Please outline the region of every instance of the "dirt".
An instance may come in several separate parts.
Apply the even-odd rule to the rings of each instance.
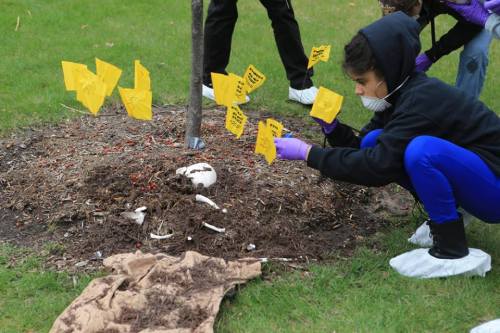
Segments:
[[[269,166],[254,150],[258,119],[265,115],[248,112],[249,120],[243,136],[238,140],[224,128],[224,112],[219,109],[204,111],[202,138],[208,146],[200,152],[183,149],[185,111],[182,107],[155,108],[153,122],[140,122],[126,117],[124,110],[110,108],[100,117],[83,117],[55,125],[18,132],[0,140],[0,240],[50,253],[48,262],[58,269],[95,269],[104,257],[117,253],[138,250],[178,255],[187,250],[194,250],[203,254],[231,259],[241,257],[295,258],[303,260],[324,259],[338,252],[349,254],[359,240],[374,233],[385,225],[384,214],[404,214],[411,209],[411,197],[402,193],[396,193],[393,187],[371,189],[325,179],[302,162],[278,161]],[[217,171],[217,183],[208,189],[194,188],[189,180],[175,173],[175,169],[201,162],[209,163]],[[295,118],[277,118],[294,133],[317,129]],[[124,212],[132,212],[140,206],[147,206],[145,222],[141,226],[120,215]],[[203,194],[226,210],[227,214],[195,201],[195,194]],[[151,240],[150,233],[175,235],[167,240]],[[203,222],[225,229],[226,233],[218,233],[201,226]],[[254,250],[248,250],[251,243],[256,246]]]
[[[139,332],[144,329],[166,328],[173,329],[186,328],[193,329],[199,326],[208,316],[205,310],[198,306],[191,307],[187,306],[183,306],[176,300],[176,296],[171,296],[161,295],[155,292],[152,292],[146,296],[148,304],[147,308],[151,311],[141,311],[131,308],[125,308],[120,317],[118,318],[117,323],[122,324],[127,324],[131,326],[130,330],[133,332]],[[172,320],[173,316],[177,320]]]

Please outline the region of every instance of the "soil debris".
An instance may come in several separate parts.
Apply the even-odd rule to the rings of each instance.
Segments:
[[[76,263],[94,258],[97,251],[105,258],[117,253],[134,251],[159,252],[175,255],[191,250],[207,255],[231,259],[248,256],[260,257],[311,258],[322,259],[337,251],[350,251],[358,238],[372,234],[384,224],[381,212],[381,204],[377,200],[380,191],[392,192],[386,189],[370,189],[325,179],[301,162],[276,161],[270,167],[261,157],[253,154],[259,115],[248,112],[249,121],[243,135],[238,140],[224,128],[225,113],[218,109],[204,111],[202,135],[207,146],[203,151],[188,151],[183,148],[184,108],[155,109],[153,122],[140,122],[127,118],[121,110],[106,110],[107,114],[98,118],[84,117],[59,124],[13,134],[0,142],[0,240],[42,249],[49,244],[60,244],[63,254],[51,256],[53,265],[72,268]],[[210,164],[217,171],[217,182],[209,188],[193,187],[189,179],[176,173],[176,169],[202,162]],[[140,225],[121,215],[142,206],[146,206],[144,223]],[[297,133],[309,126],[299,119],[281,119],[285,127]],[[220,211],[195,200],[196,194],[204,195],[218,204]],[[202,226],[204,222],[225,229],[225,233],[218,233]],[[160,235],[173,234],[169,239],[157,240],[150,237],[151,233]],[[411,200],[403,200],[399,208],[410,210]],[[82,270],[101,264],[101,260],[91,260]],[[255,245],[251,252],[247,250],[248,244]]]

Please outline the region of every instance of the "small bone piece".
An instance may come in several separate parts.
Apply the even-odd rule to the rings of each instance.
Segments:
[[[259,258],[260,262],[265,263],[272,261],[283,262],[290,262],[295,260],[297,259],[287,258],[272,258],[262,257],[264,258]]]
[[[150,232],[150,237],[153,239],[162,240],[171,238],[174,234],[173,233],[171,234],[163,235],[159,235],[151,233]]]
[[[215,208],[216,209],[220,209],[217,204],[216,204],[210,199],[202,195],[198,194],[195,196],[195,200],[198,202],[201,202],[206,203]]]
[[[122,216],[126,218],[128,218],[132,220],[139,225],[142,225],[146,214],[143,212],[122,212],[121,215]]]
[[[224,233],[225,232],[225,228],[219,228],[207,223],[203,222],[202,225],[212,230],[220,233]]]

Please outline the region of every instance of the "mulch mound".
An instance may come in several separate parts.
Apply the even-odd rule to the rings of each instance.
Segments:
[[[140,122],[127,118],[123,110],[108,110],[98,118],[84,117],[51,126],[23,131],[0,141],[0,240],[51,251],[50,261],[59,268],[92,266],[92,259],[100,260],[113,254],[140,249],[145,252],[162,252],[176,256],[190,249],[206,255],[229,259],[247,257],[322,259],[340,250],[347,251],[352,249],[357,240],[373,233],[385,224],[381,215],[373,212],[382,208],[377,199],[379,191],[325,179],[301,162],[277,161],[269,166],[262,157],[254,154],[258,115],[250,114],[244,135],[238,140],[224,128],[225,113],[219,109],[204,111],[202,137],[208,147],[201,151],[190,151],[183,147],[185,120],[185,109],[174,108],[156,108],[153,122]],[[201,162],[209,163],[217,172],[217,183],[208,189],[194,188],[189,180],[175,173],[175,169]],[[145,222],[140,226],[120,214],[142,206],[147,206]],[[309,125],[298,119],[280,119],[293,133],[302,133]],[[204,194],[228,212],[223,213],[195,200],[195,194]],[[204,222],[226,229],[226,233],[217,233],[202,226]],[[171,239],[155,240],[150,238],[150,234],[175,234]],[[397,205],[404,211],[411,207],[408,199]],[[382,190],[386,198],[387,188]]]

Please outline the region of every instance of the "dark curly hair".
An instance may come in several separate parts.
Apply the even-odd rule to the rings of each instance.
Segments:
[[[366,38],[359,31],[344,48],[344,60],[342,66],[344,73],[348,74],[351,73],[357,75],[361,75],[373,69],[379,77],[384,77],[378,66],[372,50]]]

